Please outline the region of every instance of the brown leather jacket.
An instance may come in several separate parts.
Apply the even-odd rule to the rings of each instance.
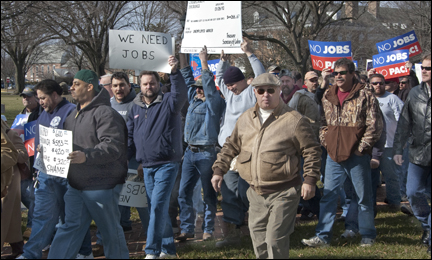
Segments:
[[[337,94],[337,86],[332,87],[325,92],[322,100],[323,109],[325,114],[325,120],[320,130],[320,140],[322,145],[326,148],[329,155],[334,162],[341,162],[346,160],[357,150],[363,154],[367,154],[371,155],[373,146],[380,138],[383,127],[383,120],[378,101],[369,89],[364,87],[367,85],[361,83],[354,79],[352,89],[341,107]]]
[[[231,160],[238,155],[236,166],[241,177],[250,184],[253,189],[260,195],[274,192],[301,184],[300,167],[300,156],[304,157],[304,182],[314,186],[319,178],[321,162],[321,151],[320,146],[308,120],[299,113],[288,106],[280,99],[279,104],[267,120],[261,125],[258,114],[259,107],[257,104],[243,113],[239,118],[231,135],[227,139],[212,168],[215,175],[222,175],[229,171]]]

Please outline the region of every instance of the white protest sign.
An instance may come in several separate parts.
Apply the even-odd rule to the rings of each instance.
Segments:
[[[120,194],[119,203],[119,205],[133,207],[147,207],[147,200],[146,191],[144,183],[140,182],[126,181],[123,186],[123,188]]]
[[[242,39],[241,1],[188,1],[188,6],[185,24],[184,35],[181,48],[181,53],[199,53],[205,44],[209,53],[221,53],[221,50],[228,54],[243,53],[240,47]]]
[[[420,83],[421,81],[422,83],[422,74],[421,70],[422,72],[421,68],[422,64],[420,63],[415,63],[414,66],[415,72],[417,77]]]
[[[65,130],[61,129],[57,129],[46,127],[39,125],[39,138],[40,142],[41,154],[46,171],[47,174],[59,177],[65,178],[67,177],[70,161],[67,157],[73,151],[72,138],[72,131]]]
[[[160,72],[171,73],[171,68],[168,64],[168,59],[170,55],[173,55],[173,39],[170,34],[154,32],[123,30],[109,30],[109,64],[110,68],[122,69],[159,71]]]

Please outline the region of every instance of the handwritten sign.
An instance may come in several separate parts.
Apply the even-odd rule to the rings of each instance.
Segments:
[[[390,52],[387,52],[373,56],[373,65],[376,72],[383,75],[387,79],[394,78],[402,76],[409,75],[409,70],[405,67],[405,63],[409,58],[409,51],[405,49],[403,50],[398,50]]]
[[[182,42],[181,53],[199,53],[205,44],[209,53],[221,53],[221,49],[226,53],[234,54],[243,52],[240,47],[242,39],[241,1],[214,1],[189,1],[188,6],[185,24],[184,36]]]
[[[67,177],[70,161],[67,157],[73,150],[73,146],[72,131],[51,128],[39,125],[39,133],[40,147],[41,151],[40,156],[43,161],[44,166],[47,174],[59,177],[65,178]]]
[[[419,54],[422,53],[422,50],[419,43],[414,30],[404,34],[387,40],[382,42],[376,43],[377,48],[379,53],[390,52],[390,51],[406,49],[409,50],[409,57],[411,57]]]
[[[326,42],[314,41],[308,40],[311,55],[311,59],[312,63],[314,69],[321,71],[325,68],[333,68],[334,62],[342,58],[347,58],[352,60],[351,54],[352,52],[351,43],[350,41],[340,42]]]
[[[146,207],[148,206],[145,186],[143,182],[126,181],[120,194],[119,203],[119,205],[133,207]]]
[[[29,156],[34,156],[34,152],[35,146],[34,148],[35,132],[35,127],[37,127],[37,121],[33,121],[24,125],[24,144],[28,153]]]
[[[168,59],[170,55],[173,55],[173,43],[171,35],[163,33],[125,30],[109,30],[109,62],[110,68],[140,70],[148,70],[169,73],[171,72],[171,68],[168,64]]]

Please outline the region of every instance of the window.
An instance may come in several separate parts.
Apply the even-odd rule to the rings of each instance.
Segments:
[[[44,75],[44,65],[42,65],[41,68],[41,74]]]
[[[48,74],[50,70],[50,66],[48,65],[47,65],[47,72]]]

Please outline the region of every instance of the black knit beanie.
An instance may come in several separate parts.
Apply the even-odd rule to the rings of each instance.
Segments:
[[[232,66],[230,66],[225,72],[223,76],[224,82],[224,84],[229,84],[237,82],[242,80],[246,78],[244,76],[243,74],[239,68]]]

